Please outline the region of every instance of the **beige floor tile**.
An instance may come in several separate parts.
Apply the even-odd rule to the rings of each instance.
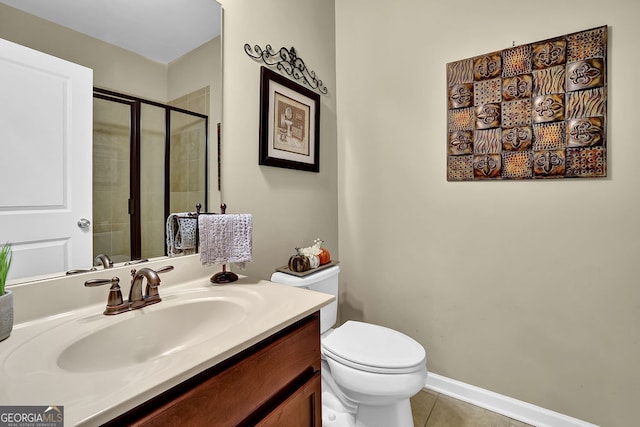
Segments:
[[[428,418],[426,427],[522,427],[527,425],[520,422],[473,405],[443,395],[439,395]]]
[[[438,397],[438,394],[427,390],[423,390],[411,398],[411,403],[414,425],[416,427],[424,427],[435,403]]]

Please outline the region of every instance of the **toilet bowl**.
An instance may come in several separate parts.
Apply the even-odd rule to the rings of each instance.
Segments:
[[[321,309],[320,316],[321,325],[322,379],[322,415],[324,427],[413,427],[413,421],[409,399],[424,387],[427,375],[425,350],[419,343],[401,332],[382,326],[350,320],[337,328],[332,328],[337,318],[338,279],[339,267],[336,265],[306,276],[300,277],[278,272],[271,275],[272,282],[309,289],[334,295],[337,300]]]

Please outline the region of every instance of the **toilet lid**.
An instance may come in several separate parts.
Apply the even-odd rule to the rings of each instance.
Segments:
[[[325,356],[352,367],[369,372],[388,373],[398,373],[411,372],[424,365],[426,356],[424,348],[417,342],[411,338],[397,331],[382,326],[354,321],[348,321],[322,340],[322,348]]]

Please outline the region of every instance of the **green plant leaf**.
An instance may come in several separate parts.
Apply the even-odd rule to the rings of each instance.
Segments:
[[[6,243],[0,251],[0,295],[4,295],[5,291],[5,285],[9,270],[11,265],[12,257],[12,251],[10,243]]]

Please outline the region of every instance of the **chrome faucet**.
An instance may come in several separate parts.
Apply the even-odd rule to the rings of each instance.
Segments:
[[[106,308],[103,314],[108,315],[117,314],[141,308],[161,301],[158,290],[160,283],[160,278],[158,274],[173,270],[174,266],[165,266],[156,271],[150,268],[143,268],[137,271],[133,268],[131,271],[132,278],[128,301],[123,301],[121,290],[118,276],[111,279],[94,279],[86,281],[84,285],[90,287],[111,284],[111,288],[109,294]],[[145,295],[142,294],[142,285],[143,278],[147,279]]]
[[[99,254],[99,255],[95,257],[94,263],[99,264],[101,263],[103,265],[104,269],[111,268],[113,267],[113,262],[109,257],[108,255],[104,254]]]

